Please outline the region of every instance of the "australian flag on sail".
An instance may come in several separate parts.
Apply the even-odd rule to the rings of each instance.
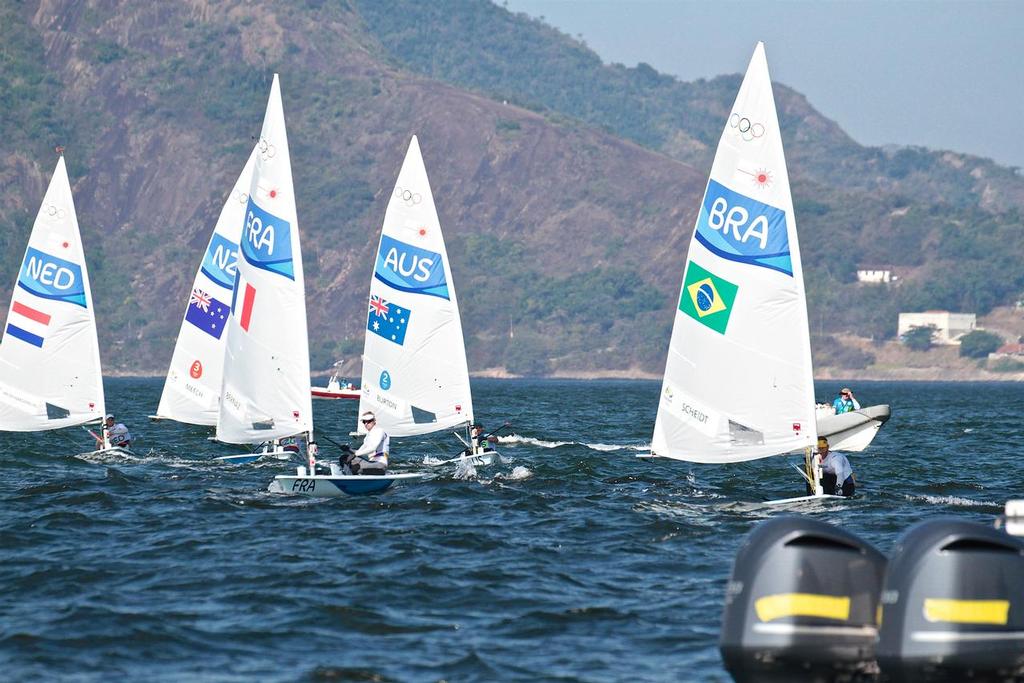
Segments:
[[[368,330],[400,346],[404,344],[404,340],[410,316],[410,312],[408,308],[399,307],[395,304],[375,295],[371,295],[369,301],[367,325]]]
[[[185,319],[192,324],[207,334],[219,340],[225,326],[230,307],[199,288],[195,288],[191,293]]]

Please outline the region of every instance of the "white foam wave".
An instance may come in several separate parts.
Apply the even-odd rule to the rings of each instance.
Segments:
[[[555,448],[570,445],[580,445],[593,450],[604,452],[619,450],[645,451],[650,449],[649,444],[620,444],[590,443],[574,441],[551,441],[515,434],[499,436],[499,442],[503,444],[514,445],[518,444],[535,446],[545,448]]]
[[[554,448],[572,444],[575,442],[567,441],[548,441],[531,437],[522,436],[514,434],[503,436],[499,436],[499,443],[512,445],[519,444],[531,445],[546,448]]]
[[[520,465],[513,468],[513,469],[508,475],[500,474],[496,475],[496,480],[497,478],[514,481],[524,480],[532,476],[533,472],[529,468]]]
[[[983,501],[978,501],[956,496],[944,496],[924,494],[917,496],[907,495],[903,496],[909,500],[918,500],[937,505],[945,505],[969,507],[997,505],[995,504]]]
[[[464,480],[475,479],[477,476],[477,471],[474,465],[468,460],[459,460],[452,478],[459,480]]]

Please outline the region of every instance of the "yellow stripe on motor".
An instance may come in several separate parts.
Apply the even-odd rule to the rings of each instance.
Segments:
[[[930,598],[925,598],[923,608],[923,613],[926,620],[930,622],[941,622],[963,624],[978,624],[1007,625],[1010,602],[1006,600],[965,600]]]
[[[833,596],[817,594],[795,593],[769,595],[755,600],[755,610],[759,619],[763,622],[768,622],[780,618],[797,616],[826,618],[845,621],[849,619],[850,603],[850,598],[845,596]]]

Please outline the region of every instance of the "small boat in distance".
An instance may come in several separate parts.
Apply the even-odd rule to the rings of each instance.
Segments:
[[[651,456],[718,465],[804,451],[804,476],[813,499],[831,497],[822,492],[820,463],[811,450],[817,439],[811,350],[804,280],[787,169],[763,42],[758,42],[723,131],[688,250],[652,440]],[[777,502],[804,500],[800,497]]]
[[[339,378],[337,374],[332,374],[326,387],[311,387],[312,398],[327,399],[349,399],[358,400],[360,397],[360,389],[350,382]]]
[[[106,411],[95,316],[83,246],[64,158],[61,154],[33,226],[14,289],[0,346],[0,427],[2,431],[35,432],[102,422]],[[100,435],[88,429],[100,446],[90,454],[130,454],[129,450],[111,445],[106,432],[100,425]]]

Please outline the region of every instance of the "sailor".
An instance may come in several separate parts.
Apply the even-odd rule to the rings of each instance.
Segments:
[[[840,392],[840,395],[834,400],[832,404],[835,414],[841,414],[860,409],[860,405],[853,395],[849,387],[843,387]]]
[[[836,451],[830,451],[827,438],[821,436],[818,441],[818,454],[821,459],[822,473],[823,473],[821,482],[824,493],[849,497],[854,495],[856,482],[852,467],[847,457],[843,453]]]
[[[126,426],[122,423],[115,423],[115,419],[113,414],[107,414],[105,417],[104,429],[109,443],[111,447],[130,448],[132,437]],[[102,442],[99,446],[102,447]]]
[[[483,432],[484,426],[478,422],[471,425],[471,443],[473,450],[473,455],[495,450],[491,445],[499,440],[491,434],[485,435]]]
[[[388,455],[390,443],[390,437],[376,422],[375,414],[371,411],[366,411],[361,415],[360,420],[367,433],[362,445],[359,449],[354,452],[347,446],[342,449],[348,451],[341,458],[341,464],[348,467],[352,474],[363,475],[385,475],[388,464]]]

